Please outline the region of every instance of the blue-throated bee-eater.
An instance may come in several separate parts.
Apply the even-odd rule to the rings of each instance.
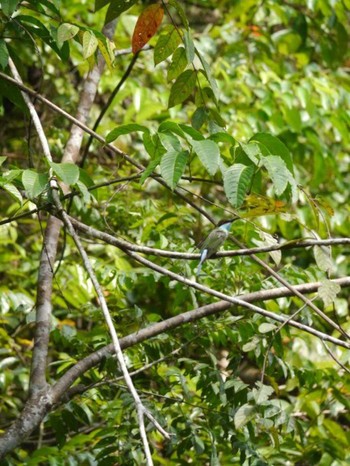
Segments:
[[[200,261],[198,266],[196,276],[201,272],[202,265],[204,261],[214,255],[225,241],[229,235],[229,231],[233,222],[239,218],[237,217],[230,220],[223,220],[219,222],[217,227],[212,231],[209,234],[203,242],[199,244],[200,250]]]

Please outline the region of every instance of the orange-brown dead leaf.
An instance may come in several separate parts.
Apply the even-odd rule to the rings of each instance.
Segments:
[[[141,50],[146,43],[150,40],[157,31],[162,21],[164,15],[164,11],[160,4],[152,4],[145,9],[141,14],[138,19],[135,27],[132,39],[132,51],[134,54]]]

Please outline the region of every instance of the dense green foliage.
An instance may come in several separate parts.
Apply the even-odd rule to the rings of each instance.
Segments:
[[[179,2],[168,0],[161,27],[137,58],[130,73],[108,108],[96,131],[135,161],[135,166],[93,140],[83,167],[60,163],[72,124],[62,115],[51,110],[40,101],[35,101],[55,162],[48,166],[19,89],[0,77],[1,116],[0,205],[2,220],[43,206],[40,216],[34,214],[0,225],[0,434],[19,416],[26,400],[29,381],[39,263],[43,235],[50,209],[49,170],[78,193],[64,204],[72,216],[96,228],[136,244],[174,251],[191,252],[213,226],[192,204],[198,205],[217,221],[237,213],[243,218],[234,223],[233,236],[250,248],[306,238],[350,237],[349,207],[350,185],[350,105],[349,1],[316,0],[289,2],[248,0]],[[125,350],[130,372],[156,362],[132,378],[142,399],[173,438],[168,442],[148,424],[154,464],[267,465],[271,464],[341,466],[350,462],[349,374],[338,364],[349,364],[350,352],[287,325],[277,332],[278,324],[237,306],[223,313],[181,326]],[[0,68],[9,76],[8,57],[13,59],[26,84],[74,116],[84,79],[100,52],[107,63],[91,113],[91,128],[132,60],[131,52],[115,53],[131,46],[131,37],[138,16],[150,2],[96,2],[96,12],[87,2],[2,0],[0,23]],[[126,389],[113,357],[106,358],[76,381],[87,388],[54,408],[29,438],[6,458],[5,465],[114,465],[145,464],[132,397]],[[215,301],[214,297],[194,289],[133,260],[123,251],[95,240],[83,241],[106,297],[119,336],[125,336],[176,315]],[[52,324],[47,381],[53,383],[78,361],[111,342],[94,291],[72,240],[62,233],[55,269]],[[310,297],[332,319],[350,333],[348,290],[337,287],[328,279],[350,276],[348,244],[326,248],[299,248],[258,255],[292,285],[323,281],[322,289]],[[198,281],[229,296],[273,288],[279,283],[247,255],[206,261]],[[257,303],[273,313],[289,315],[303,308],[294,319],[339,339],[339,334],[295,296]],[[198,262],[150,255],[147,259],[180,275],[193,279]],[[101,33],[107,10],[109,21],[120,14],[112,43]],[[227,241],[225,249],[235,249],[234,242]]]

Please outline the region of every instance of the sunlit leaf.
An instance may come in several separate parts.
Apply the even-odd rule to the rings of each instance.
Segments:
[[[286,189],[290,178],[290,174],[284,161],[281,157],[272,155],[271,156],[263,157],[262,160],[263,165],[265,166],[273,183],[274,189],[277,195],[281,195]]]
[[[162,156],[160,164],[160,168],[161,174],[164,179],[171,189],[175,188],[185,169],[188,158],[188,151],[182,151],[178,152],[174,150],[170,150]]]
[[[78,166],[72,163],[57,163],[51,162],[50,165],[52,168],[54,172],[64,183],[68,185],[72,185],[76,183],[78,181],[79,177],[79,170]]]
[[[284,161],[289,170],[293,175],[293,161],[290,152],[286,146],[279,138],[268,133],[256,133],[249,141],[257,141],[264,145],[267,149],[270,155],[277,155],[281,157]],[[267,155],[266,153],[262,155]]]
[[[48,189],[48,174],[40,173],[33,170],[28,169],[23,171],[22,178],[22,182],[27,195],[31,199],[35,198]]]
[[[319,297],[323,300],[325,307],[327,307],[334,303],[338,293],[341,291],[341,287],[336,283],[329,280],[322,280],[321,285],[318,289],[318,293]]]
[[[333,266],[333,263],[331,255],[331,250],[329,247],[325,246],[314,246],[313,250],[315,259],[318,267],[319,267],[319,269],[325,272],[330,272]]]
[[[62,43],[73,38],[79,31],[79,27],[73,24],[68,23],[64,23],[59,26],[57,33],[57,39],[59,43]]]
[[[91,31],[88,30],[84,32],[83,37],[83,57],[86,59],[92,55],[93,55],[96,50],[98,45],[98,41],[96,37]]]
[[[254,167],[241,164],[233,164],[224,174],[224,189],[227,197],[232,206],[236,208],[240,207],[243,204],[245,196],[249,187],[251,183],[254,172]]]
[[[248,423],[252,418],[255,410],[254,406],[248,404],[244,404],[237,410],[234,416],[234,424],[236,429],[239,429]]]
[[[218,145],[214,141],[210,140],[201,140],[197,141],[192,139],[191,144],[195,152],[203,165],[206,169],[210,175],[215,175],[218,169],[219,165],[220,151]]]

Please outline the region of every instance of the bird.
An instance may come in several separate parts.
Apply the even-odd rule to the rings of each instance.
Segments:
[[[227,220],[222,220],[218,223],[216,228],[210,232],[208,236],[199,244],[200,250],[200,261],[196,273],[197,277],[200,274],[203,262],[207,259],[214,255],[225,241],[229,235],[229,231],[233,222],[239,218],[237,217]]]

